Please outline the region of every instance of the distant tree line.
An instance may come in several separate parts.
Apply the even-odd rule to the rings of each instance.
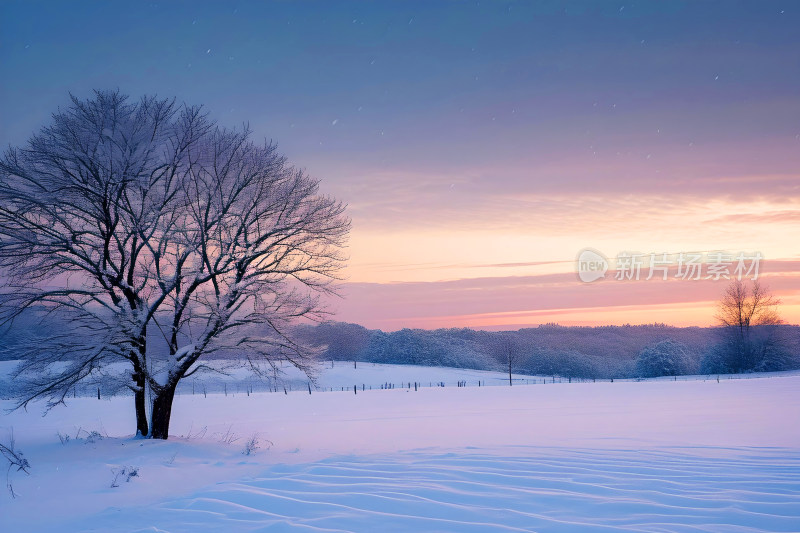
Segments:
[[[407,329],[391,332],[372,330],[350,323],[330,322],[315,326],[304,326],[300,334],[303,338],[322,347],[322,360],[436,366],[508,371],[509,367],[517,373],[592,379],[669,376],[702,373],[730,373],[786,370],[800,368],[800,326],[776,324],[751,326],[750,337],[752,352],[746,364],[737,364],[739,346],[727,327],[702,328],[698,327],[678,328],[661,324],[628,326],[567,327],[550,324],[515,331],[495,332],[458,328],[430,330]]]
[[[372,363],[454,367],[569,378],[600,379],[780,371],[800,368],[800,326],[782,324],[775,311],[777,301],[761,286],[732,283],[718,305],[718,327],[674,327],[663,324],[585,327],[569,327],[551,324],[511,331],[494,332],[462,328],[429,330],[407,329],[391,332],[369,329],[357,324],[334,322],[298,326],[294,335],[300,342],[315,347],[321,360],[351,364]],[[30,309],[18,317],[14,328],[0,328],[0,346],[9,347],[0,351],[0,360],[19,358],[19,345],[29,341],[39,327],[36,309]],[[157,353],[168,350],[157,331],[149,331],[148,344]],[[215,359],[240,359],[247,355],[238,350],[228,350],[209,355]],[[120,392],[109,387],[109,381],[101,377],[94,386],[101,387],[104,394]],[[63,333],[77,334],[68,324],[62,324]],[[49,328],[58,328],[57,323],[50,320]]]
[[[751,350],[744,361],[739,338],[731,335],[731,329],[725,326],[708,328],[693,327],[681,328],[659,324],[628,326],[570,327],[549,324],[515,331],[494,332],[460,328],[430,330],[407,329],[391,332],[372,330],[356,324],[337,322],[325,322],[318,325],[307,325],[298,327],[297,336],[305,342],[319,347],[321,360],[347,364],[372,363],[454,367],[573,378],[598,379],[648,377],[791,370],[800,368],[800,327],[780,324],[750,326],[749,343]],[[38,326],[32,311],[13,327],[0,330],[0,344],[13,346]],[[14,350],[0,350],[0,358],[13,359],[19,352]],[[237,358],[239,354],[234,350],[217,354],[213,358]],[[118,392],[107,388],[108,382],[97,381],[104,394]],[[154,333],[149,343],[155,347],[159,339]]]

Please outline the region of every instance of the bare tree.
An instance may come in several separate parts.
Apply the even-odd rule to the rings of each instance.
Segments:
[[[513,386],[512,372],[519,363],[521,359],[521,352],[518,339],[510,332],[500,332],[495,334],[494,333],[493,346],[494,357],[507,369],[508,373],[509,386]]]
[[[23,311],[37,306],[72,323],[72,333],[39,336],[18,354],[23,360],[16,377],[33,376],[19,398],[21,406],[38,397],[49,398],[51,406],[63,401],[69,390],[113,361],[126,361],[132,366],[128,386],[133,390],[138,434],[148,434],[145,399],[146,331],[149,319],[159,302],[147,302],[157,282],[143,265],[150,264],[148,241],[171,214],[186,150],[209,126],[196,107],[177,109],[173,101],[146,97],[133,103],[118,92],[96,92],[94,98],[85,101],[72,97],[70,107],[53,115],[53,122],[31,138],[25,149],[10,148],[0,160],[0,268],[5,276],[0,313],[4,323],[14,319]]]
[[[740,280],[734,280],[727,287],[718,305],[716,317],[725,335],[724,343],[727,347],[727,356],[729,368],[736,373],[756,369],[761,358],[766,355],[768,349],[774,342],[770,335],[763,335],[769,326],[774,326],[782,323],[777,310],[780,300],[773,296],[770,291],[757,280],[748,285]],[[760,328],[759,335],[753,333]]]
[[[273,145],[258,147],[249,142],[249,131],[231,132],[214,126],[197,107],[175,106],[174,101],[146,97],[133,104],[117,92],[98,92],[87,102],[73,97],[70,108],[53,116],[53,124],[34,136],[25,149],[9,149],[0,162],[0,267],[5,277],[0,304],[3,322],[12,320],[25,310],[39,305],[51,316],[62,314],[73,324],[76,335],[48,335],[28,345],[18,374],[34,376],[20,397],[20,406],[43,396],[58,404],[78,382],[100,377],[115,360],[130,363],[131,372],[125,384],[134,392],[138,434],[167,439],[172,400],[178,381],[202,368],[201,356],[233,347],[247,354],[252,369],[275,363],[270,347],[279,346],[282,356],[305,370],[309,353],[286,334],[286,323],[300,317],[319,318],[324,312],[316,295],[329,291],[344,258],[338,254],[350,227],[341,203],[318,194],[318,182],[287,165]],[[163,358],[147,347],[147,330],[154,325],[164,337],[169,353]],[[153,391],[152,426],[147,428],[146,388]]]
[[[322,319],[327,315],[318,295],[330,292],[345,259],[340,252],[350,227],[342,203],[318,193],[318,182],[286,164],[273,145],[257,146],[248,141],[249,131],[234,132],[218,129],[193,153],[183,193],[185,204],[182,216],[170,230],[170,234],[154,252],[156,273],[177,281],[162,309],[168,310],[169,361],[159,375],[150,374],[149,385],[155,393],[152,418],[153,438],[167,438],[173,397],[178,382],[201,368],[202,356],[219,351],[239,350],[246,358],[247,363],[256,374],[273,367],[280,358],[309,373],[308,348],[295,341],[288,327],[298,318]]]

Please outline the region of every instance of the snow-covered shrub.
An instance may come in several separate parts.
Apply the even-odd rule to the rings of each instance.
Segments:
[[[703,356],[700,367],[701,374],[720,374],[735,373],[731,354],[735,352],[734,348],[726,342],[722,342],[708,348]]]
[[[560,350],[535,348],[529,352],[526,359],[520,366],[521,371],[535,375],[558,376],[569,378],[596,379],[603,379],[619,377],[627,377],[629,371],[624,361],[591,355],[565,349]]]
[[[717,328],[718,342],[710,347],[706,352],[702,362],[701,371],[708,374],[779,371],[800,368],[800,334],[795,326],[783,325],[760,325],[751,327],[744,331],[731,327]]]
[[[688,349],[684,344],[667,339],[646,347],[641,351],[636,361],[636,372],[639,377],[653,377],[682,375],[691,372],[691,357]]]

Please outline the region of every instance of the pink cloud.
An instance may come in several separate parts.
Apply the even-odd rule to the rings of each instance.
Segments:
[[[336,302],[338,320],[357,322],[369,327],[396,329],[410,325],[421,326],[428,322],[434,327],[463,325],[465,318],[493,315],[513,317],[528,316],[533,324],[559,320],[557,316],[576,311],[596,314],[596,324],[604,323],[603,312],[626,307],[635,322],[636,312],[653,306],[676,305],[690,309],[699,305],[710,306],[719,298],[727,282],[710,280],[653,279],[645,282],[646,271],[640,281],[616,281],[612,270],[604,280],[589,284],[580,282],[574,272],[528,276],[484,277],[433,282],[377,283],[348,283],[343,288],[344,299]],[[800,298],[800,261],[776,261],[763,262],[761,279],[778,297]],[[696,325],[708,325],[715,321],[711,312],[705,322]]]

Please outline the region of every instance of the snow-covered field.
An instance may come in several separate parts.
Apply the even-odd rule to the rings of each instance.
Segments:
[[[336,392],[179,395],[175,404],[170,441],[132,440],[132,398],[78,398],[42,417],[38,407],[0,415],[0,442],[7,444],[10,429],[32,466],[30,476],[11,471],[9,479],[18,497],[0,491],[0,531],[678,531],[799,531],[800,525],[800,376],[794,374],[751,379],[540,384],[510,387],[456,387]],[[446,370],[420,368],[410,381],[453,381]],[[262,447],[249,456],[242,452],[253,435]],[[353,383],[343,364],[339,381]],[[72,438],[62,445],[57,432]],[[127,478],[132,466],[138,475]]]

